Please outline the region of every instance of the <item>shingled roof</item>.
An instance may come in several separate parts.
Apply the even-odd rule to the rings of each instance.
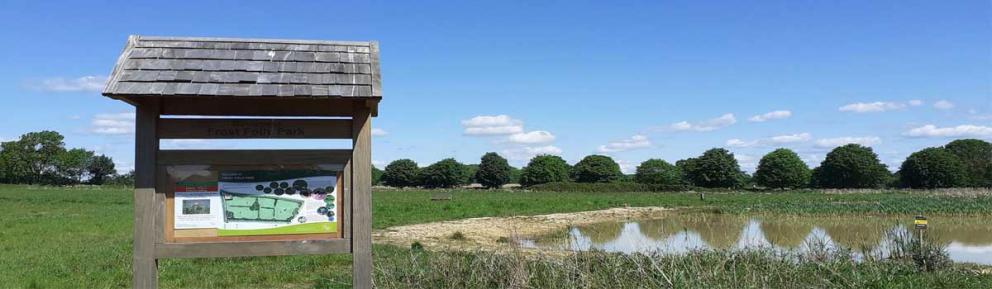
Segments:
[[[102,94],[114,98],[158,96],[226,96],[249,97],[381,98],[381,91],[377,42],[365,42],[218,38],[191,38],[130,36]]]

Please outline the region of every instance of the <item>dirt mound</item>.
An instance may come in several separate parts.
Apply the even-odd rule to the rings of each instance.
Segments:
[[[373,242],[405,246],[417,241],[427,248],[476,249],[498,249],[506,246],[506,240],[515,240],[519,236],[533,236],[551,232],[573,226],[585,225],[602,222],[649,218],[661,216],[670,210],[659,207],[632,207],[628,208],[616,208],[603,210],[530,216],[500,217],[488,217],[399,226],[373,232]]]

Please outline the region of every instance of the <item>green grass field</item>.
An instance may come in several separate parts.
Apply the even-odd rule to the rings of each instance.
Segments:
[[[7,185],[0,188],[0,288],[127,288],[130,284],[131,190],[121,188],[47,188]],[[625,205],[638,206],[693,207],[732,213],[837,214],[949,214],[992,215],[992,197],[951,197],[904,193],[854,194],[787,193],[773,194],[708,194],[703,202],[694,194],[631,193],[566,193],[454,191],[452,201],[431,202],[429,191],[385,191],[373,193],[374,215],[373,226],[377,229],[398,225],[474,217],[540,214],[600,209]],[[210,259],[160,260],[160,288],[350,288],[350,257],[346,255]],[[378,246],[374,251],[377,264],[398,264],[409,258],[409,250]],[[955,273],[941,273],[941,280],[956,280]]]

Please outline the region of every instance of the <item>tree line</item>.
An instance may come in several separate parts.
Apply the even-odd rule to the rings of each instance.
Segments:
[[[118,175],[113,161],[110,157],[80,148],[65,148],[64,136],[54,131],[40,131],[27,133],[16,140],[0,143],[0,183],[16,184],[59,185],[91,184],[98,185],[110,183],[128,184],[133,182],[132,174]]]
[[[448,188],[476,182],[488,188],[497,188],[508,183],[518,183],[525,186],[559,182],[595,183],[610,182],[632,182],[649,184],[711,188],[757,188],[780,189],[819,188],[850,189],[863,188],[913,188],[992,187],[992,143],[975,139],[962,139],[953,141],[941,147],[926,148],[909,155],[896,172],[891,173],[872,148],[856,144],[849,144],[834,148],[817,167],[811,169],[794,151],[782,147],[762,156],[753,176],[743,171],[732,153],[722,148],[713,148],[696,157],[680,160],[673,164],[661,159],[650,159],[641,163],[633,175],[624,175],[616,162],[607,155],[589,155],[572,166],[559,156],[541,155],[532,158],[523,169],[512,168],[504,158],[493,152],[484,154],[478,165],[464,165],[449,157],[423,168],[410,159],[402,159],[391,162],[381,171],[373,167],[374,183],[397,187]]]

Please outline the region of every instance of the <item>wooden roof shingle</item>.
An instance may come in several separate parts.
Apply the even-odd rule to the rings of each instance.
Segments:
[[[138,36],[132,35],[117,62],[102,95],[115,98],[154,96],[316,97],[331,98],[381,98],[378,46],[375,42],[217,38],[160,37]]]

